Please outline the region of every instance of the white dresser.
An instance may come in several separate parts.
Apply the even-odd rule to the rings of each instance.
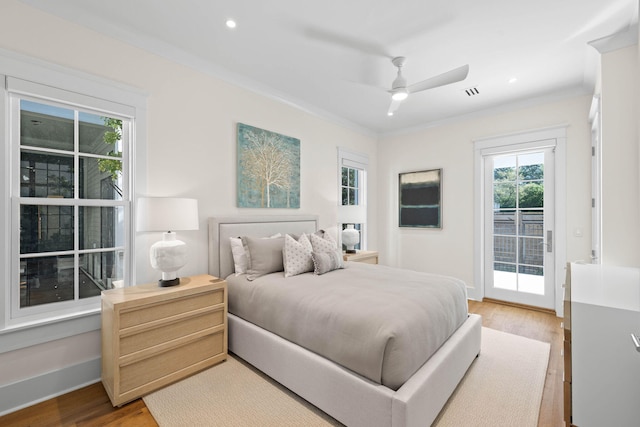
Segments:
[[[598,265],[571,263],[571,362],[572,424],[579,427],[624,426],[640,426],[640,353],[636,349],[631,334],[640,335],[640,269]]]

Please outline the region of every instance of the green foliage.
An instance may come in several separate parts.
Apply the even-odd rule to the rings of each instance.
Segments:
[[[516,197],[518,197],[518,208],[536,208],[543,207],[544,189],[543,181],[544,175],[543,165],[527,165],[518,167],[518,180],[516,180],[516,169],[512,167],[498,168],[494,169],[494,203],[497,208],[516,208]],[[515,190],[519,187],[518,191]]]
[[[509,181],[515,181],[516,179],[515,168],[511,167],[506,167],[502,168],[498,168],[494,169],[494,182]]]
[[[109,151],[107,155],[115,159],[98,159],[98,166],[100,171],[109,173],[113,181],[117,181],[118,177],[122,170],[122,160],[121,162],[122,152],[116,151],[114,146],[114,150]],[[108,129],[103,135],[103,139],[106,144],[114,145],[121,140],[122,132],[122,120],[108,117],[103,117],[105,125]]]
[[[520,189],[519,202],[519,208],[538,208],[543,207],[544,189],[542,183],[538,182],[533,182],[522,185]]]
[[[534,165],[524,165],[519,167],[519,175],[521,180],[542,180],[544,177],[544,166],[541,164],[536,164]]]
[[[498,208],[516,208],[516,187],[515,183],[498,183],[494,185],[494,206]]]

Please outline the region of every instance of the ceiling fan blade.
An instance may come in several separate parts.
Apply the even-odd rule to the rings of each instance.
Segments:
[[[399,107],[402,101],[392,99],[387,115],[392,116]]]
[[[465,65],[430,78],[426,80],[413,84],[407,87],[408,93],[413,93],[446,85],[458,82],[466,79],[469,71],[469,64]]]

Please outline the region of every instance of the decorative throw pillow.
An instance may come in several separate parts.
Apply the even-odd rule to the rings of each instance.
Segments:
[[[284,237],[270,238],[255,238],[246,236],[241,238],[248,250],[248,261],[247,280],[253,280],[263,275],[284,270],[282,253],[284,244]]]
[[[292,236],[287,234],[285,237],[283,253],[283,263],[284,265],[285,277],[289,277],[315,270],[311,256],[312,246],[306,234],[302,234],[297,241]]]
[[[322,252],[333,251],[337,250],[337,244],[333,238],[328,233],[324,233],[322,237],[316,234],[311,234],[310,237],[311,244],[314,252]]]
[[[314,269],[314,274],[319,275],[329,272],[334,270],[343,268],[342,257],[340,253],[336,250],[325,252],[312,252],[311,255],[313,261]]]
[[[341,251],[337,248],[337,244],[330,234],[324,232],[323,237],[321,237],[315,234],[310,235],[310,240],[312,245],[313,251],[311,255],[314,265],[314,274],[322,274],[336,269],[343,268],[343,264]]]

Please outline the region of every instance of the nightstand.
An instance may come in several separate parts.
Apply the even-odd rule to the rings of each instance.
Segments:
[[[373,264],[378,264],[378,251],[358,251],[355,253],[343,253],[343,260],[348,261],[359,262]]]
[[[157,283],[112,289],[102,292],[102,381],[113,406],[119,406],[227,359],[227,289],[225,281],[209,275],[182,277],[180,285],[172,287],[159,287]]]

